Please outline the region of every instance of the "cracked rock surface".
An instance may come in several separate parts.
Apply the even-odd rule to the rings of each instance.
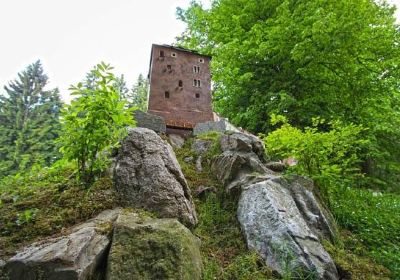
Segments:
[[[197,218],[189,187],[170,145],[163,140],[154,131],[144,128],[129,128],[127,137],[122,142],[116,158],[114,173],[115,186],[121,202],[125,207],[141,208],[156,213],[158,217],[165,218],[176,218],[185,225],[191,227],[197,224]]]
[[[102,265],[106,259],[110,245],[110,239],[112,228],[112,224],[120,212],[120,209],[104,211],[94,218],[84,223],[71,228],[66,235],[55,238],[50,238],[34,243],[29,246],[24,248],[4,264],[4,274],[0,275],[0,279],[17,280],[55,279],[60,280],[79,280],[94,279],[100,274],[104,273],[101,269]]]
[[[302,274],[307,277],[312,275],[313,279],[323,279],[334,280],[339,279],[336,267],[333,261],[321,244],[322,239],[333,240],[335,232],[334,225],[330,223],[329,214],[318,202],[313,193],[313,180],[298,176],[294,176],[290,179],[284,178],[279,174],[269,169],[266,161],[263,143],[255,136],[242,133],[234,133],[221,137],[220,142],[222,153],[213,159],[212,169],[228,192],[239,195],[237,216],[249,249],[258,252],[268,266],[282,275],[289,271]]]

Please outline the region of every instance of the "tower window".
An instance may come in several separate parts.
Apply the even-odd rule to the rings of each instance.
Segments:
[[[200,58],[198,59],[199,63],[204,63],[204,59],[202,58]]]
[[[165,91],[164,95],[165,93],[165,98],[169,98],[170,96],[170,95],[169,91]]]
[[[193,86],[196,87],[201,87],[201,81],[197,79],[194,79],[193,82]]]
[[[182,87],[183,85],[183,81],[181,80],[180,79],[178,83],[179,87]]]
[[[164,57],[164,51],[162,50],[160,50],[160,57]]]
[[[196,93],[195,96],[196,98],[200,98],[200,94],[198,93]]]
[[[200,66],[194,65],[193,68],[193,73],[199,73],[200,71]]]
[[[167,70],[170,71],[171,71],[172,68],[171,65],[167,65]]]
[[[171,55],[171,57],[176,57],[178,55],[174,52],[172,52]]]

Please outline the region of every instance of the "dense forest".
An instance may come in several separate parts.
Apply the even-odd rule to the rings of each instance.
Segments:
[[[310,0],[214,0],[209,9],[194,0],[187,9],[177,8],[177,17],[186,24],[186,29],[176,40],[175,45],[212,56],[213,102],[214,110],[234,124],[260,137],[264,142],[268,159],[279,161],[290,158],[297,162],[287,168],[286,173],[305,175],[313,179],[325,204],[332,211],[341,233],[335,249],[329,250],[344,267],[361,271],[366,267],[388,270],[392,279],[400,279],[400,148],[400,28],[394,16],[395,8],[384,1],[362,0],[340,0],[332,1]],[[123,75],[116,77],[111,66],[102,62],[97,65],[79,82],[70,88],[70,93],[74,98],[70,104],[63,104],[58,89],[48,89],[48,78],[41,64],[38,60],[18,74],[15,80],[9,82],[0,94],[0,212],[4,218],[0,222],[0,245],[9,248],[0,257],[11,252],[18,242],[56,233],[63,227],[90,216],[90,207],[106,208],[113,203],[101,196],[99,205],[89,193],[111,183],[104,178],[110,162],[109,156],[126,134],[125,126],[134,126],[133,109],[147,109],[148,80],[141,75],[129,89]],[[212,252],[205,257],[205,279],[249,279],[263,273],[246,270],[250,259],[235,264],[235,273],[231,274],[232,266],[217,260]],[[57,201],[70,199],[69,212],[63,212],[64,204],[50,207],[50,211],[40,210],[48,194],[70,190],[66,198],[59,196]],[[216,201],[198,207],[221,207]],[[75,199],[83,195],[85,205]],[[30,200],[42,192],[41,198]],[[68,220],[72,212],[76,220]],[[239,276],[242,270],[247,272],[244,277]],[[44,220],[53,224],[44,226]],[[225,209],[217,209],[221,214]],[[250,268],[257,270],[256,264]]]

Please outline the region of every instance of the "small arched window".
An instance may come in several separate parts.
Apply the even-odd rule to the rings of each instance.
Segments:
[[[183,87],[183,81],[181,80],[179,80],[178,85],[179,87]]]

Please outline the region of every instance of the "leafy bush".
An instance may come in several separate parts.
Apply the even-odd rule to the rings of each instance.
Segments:
[[[362,138],[364,130],[361,126],[353,125],[344,125],[339,122],[331,122],[327,124],[318,119],[314,119],[312,127],[306,127],[303,131],[286,123],[285,117],[279,116],[272,116],[275,123],[280,122],[284,123],[281,127],[264,138],[268,154],[277,160],[292,157],[297,160],[297,164],[290,167],[288,171],[308,176],[314,179],[340,226],[352,232],[351,237],[344,240],[347,250],[357,255],[366,256],[385,266],[390,269],[396,279],[400,276],[400,256],[399,252],[400,242],[400,226],[398,219],[400,212],[400,196],[393,194],[372,193],[372,191],[355,187],[365,184],[360,167],[360,159],[357,155],[370,143]],[[369,261],[361,258],[359,262],[355,264],[356,256],[349,258],[345,257],[346,252],[332,251],[346,263],[348,269],[353,266],[353,276],[362,274],[364,268],[368,266]],[[370,279],[383,279],[378,275],[388,275],[376,265],[375,270],[376,278]],[[323,126],[326,131],[319,131],[318,128]]]
[[[314,179],[326,198],[326,190],[331,185],[339,185],[358,184],[359,180],[363,175],[360,168],[360,160],[358,156],[359,152],[368,145],[368,141],[361,138],[364,130],[361,126],[351,124],[345,125],[338,121],[326,123],[323,119],[313,118],[313,126],[304,128],[303,130],[294,127],[287,123],[285,118],[281,116],[272,116],[274,123],[283,122],[284,124],[278,129],[269,134],[264,139],[268,155],[276,159],[283,159],[294,158],[297,163],[289,168],[289,171],[299,174],[308,176]],[[330,130],[322,131],[318,131],[321,126],[328,127]]]
[[[131,109],[125,109],[125,102],[121,100],[118,91],[115,87],[115,78],[114,74],[110,72],[113,68],[106,64],[102,63],[96,66],[90,73],[93,78],[90,85],[79,83],[75,86],[71,86],[72,95],[79,96],[63,111],[62,118],[63,128],[62,135],[60,139],[62,146],[61,150],[66,158],[77,162],[79,177],[85,182],[92,182],[93,176],[104,170],[107,166],[107,157],[111,150],[117,146],[119,142],[126,132],[125,128],[128,124],[133,127],[134,123]]]

